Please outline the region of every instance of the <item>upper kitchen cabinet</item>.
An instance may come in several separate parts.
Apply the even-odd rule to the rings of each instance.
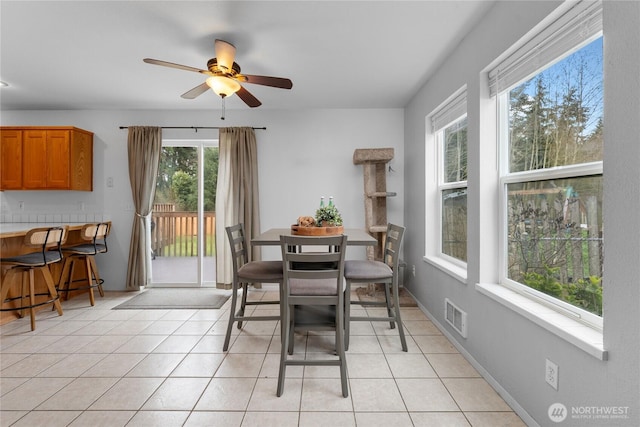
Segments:
[[[0,127],[0,190],[64,190],[93,191],[93,133],[74,127]]]

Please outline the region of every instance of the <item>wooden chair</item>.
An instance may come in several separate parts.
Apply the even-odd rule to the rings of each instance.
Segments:
[[[405,228],[394,224],[388,224],[384,246],[383,257],[382,261],[372,260],[345,260],[346,297],[345,306],[345,348],[349,348],[350,321],[389,321],[392,330],[397,325],[403,351],[408,351],[402,322],[399,301],[398,273],[399,269],[399,252]],[[385,302],[371,301],[351,301],[351,283],[359,283],[384,284]],[[351,316],[350,305],[373,306],[381,306],[387,308],[387,316]]]
[[[102,285],[104,281],[100,277],[98,269],[95,260],[96,254],[106,253],[108,250],[106,239],[110,231],[110,223],[88,223],[83,226],[80,233],[81,240],[87,242],[79,245],[67,246],[62,248],[65,259],[60,277],[58,291],[63,294],[63,299],[68,299],[69,292],[79,290],[88,290],[91,306],[95,306],[95,300],[93,289],[97,288],[101,297],[105,297]],[[86,285],[76,286],[72,287],[75,263],[79,261],[84,264],[85,278],[80,281],[86,282]]]
[[[282,262],[278,261],[249,261],[249,253],[250,249],[247,244],[243,224],[237,224],[233,226],[225,227],[231,249],[233,269],[232,292],[229,322],[223,347],[223,351],[227,351],[234,322],[238,323],[237,327],[241,330],[243,321],[267,321],[280,320],[280,316],[262,316],[258,315],[250,316],[245,315],[246,306],[279,304],[280,300],[256,301],[247,301],[248,285],[252,283],[278,283],[281,291],[283,277]],[[239,288],[243,288],[239,310],[236,311]]]
[[[0,259],[1,265],[9,267],[3,278],[0,293],[0,301],[3,303],[17,300],[21,301],[17,307],[2,308],[1,311],[19,311],[19,316],[24,318],[24,310],[29,309],[31,325],[31,331],[35,330],[35,308],[51,303],[61,317],[63,312],[51,273],[49,269],[50,264],[59,262],[64,258],[60,246],[66,241],[67,233],[67,226],[63,227],[51,227],[35,228],[28,231],[25,236],[23,245],[28,248],[38,250],[29,253]],[[35,271],[41,271],[47,289],[46,293],[36,293],[34,275]],[[20,296],[8,298],[9,291],[18,273],[22,273],[22,282],[20,288]],[[44,301],[37,297],[45,295],[49,298]],[[25,297],[29,299],[26,305],[24,301]]]
[[[283,270],[284,276],[281,307],[282,317],[281,351],[277,393],[277,397],[282,396],[287,365],[300,365],[340,366],[340,372],[343,397],[348,397],[347,372],[344,343],[344,260],[346,249],[347,237],[343,235],[323,237],[280,236],[283,262]],[[307,329],[330,328],[335,330],[335,347],[338,358],[305,360],[290,359],[288,355],[293,354],[293,345],[294,329]],[[299,248],[310,249],[310,252],[302,252]]]

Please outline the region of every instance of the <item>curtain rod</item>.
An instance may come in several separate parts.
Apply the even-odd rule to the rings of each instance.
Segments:
[[[172,127],[164,127],[163,125],[162,129],[194,129],[197,133],[198,129],[221,129],[224,127],[214,127],[198,126],[194,126]],[[257,130],[265,130],[268,128],[264,127],[252,127],[252,129]],[[128,129],[128,126],[120,126],[119,129]]]

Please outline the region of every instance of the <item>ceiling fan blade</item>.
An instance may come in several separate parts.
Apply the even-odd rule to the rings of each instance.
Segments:
[[[292,89],[292,82],[290,79],[277,77],[264,76],[252,75],[246,75],[244,74],[238,78],[247,83],[256,84],[286,89]]]
[[[217,39],[215,41],[215,50],[217,62],[218,66],[226,68],[226,70],[231,71],[233,66],[236,50],[235,46],[223,40]]]
[[[187,99],[193,99],[197,97],[206,92],[209,88],[209,87],[206,82],[197,86],[181,95],[182,98]]]
[[[208,71],[200,69],[193,67],[177,64],[165,61],[148,58],[143,59],[143,61],[148,64],[159,65],[173,68],[201,73],[208,73]]]
[[[259,100],[243,87],[241,87],[236,93],[240,99],[242,99],[248,106],[253,108],[258,107],[262,104]]]

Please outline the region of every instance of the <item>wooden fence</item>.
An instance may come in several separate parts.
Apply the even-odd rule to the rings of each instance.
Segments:
[[[602,277],[603,237],[599,219],[601,215],[596,197],[590,196],[583,198],[523,197],[516,195],[509,198],[508,212],[509,216],[509,277],[521,282],[523,273],[534,272],[543,274],[546,268],[558,269],[558,280],[562,283],[571,283],[590,276]]]
[[[177,257],[198,256],[197,246],[198,226],[197,212],[172,211],[169,205],[164,207],[166,211],[156,211],[154,205],[154,211],[152,214],[151,246],[154,256]],[[203,246],[205,250],[205,256],[212,256],[215,252],[215,212],[204,212],[203,239]]]

